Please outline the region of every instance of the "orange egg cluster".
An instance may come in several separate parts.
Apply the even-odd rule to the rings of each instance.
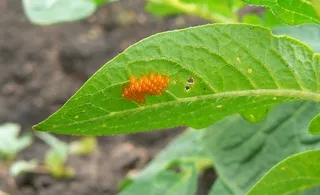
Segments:
[[[167,87],[170,81],[168,76],[163,76],[160,74],[156,74],[152,73],[148,76],[144,76],[138,79],[136,79],[134,75],[130,75],[130,83],[125,87],[121,96],[131,101],[135,101],[140,104],[145,102],[146,101],[145,96],[148,95],[161,95],[164,90],[166,90]]]

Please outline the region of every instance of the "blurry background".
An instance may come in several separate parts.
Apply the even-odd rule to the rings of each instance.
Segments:
[[[15,122],[22,125],[22,133],[32,132],[31,127],[45,118],[62,106],[81,85],[97,70],[105,63],[132,44],[150,35],[160,32],[208,23],[196,17],[188,16],[178,16],[162,18],[153,16],[144,11],[145,2],[141,0],[123,0],[102,6],[91,16],[87,19],[75,22],[59,24],[48,26],[40,26],[32,24],[28,21],[23,11],[21,0],[0,0],[0,124],[7,122]],[[135,173],[142,168],[172,139],[184,129],[179,129],[141,133],[130,135],[107,136],[98,138],[98,149],[88,155],[80,157],[72,156],[68,158],[67,164],[75,169],[77,175],[75,179],[56,179],[46,174],[34,174],[26,175],[15,182],[10,176],[7,167],[0,165],[0,189],[10,194],[27,195],[39,194],[43,195],[70,194],[115,194],[117,190],[117,183],[127,175]],[[36,138],[34,143],[17,155],[16,159],[29,160],[35,158],[43,161],[44,155],[49,146]],[[62,141],[69,142],[79,138],[70,136],[58,136]],[[210,187],[212,180],[207,179]]]

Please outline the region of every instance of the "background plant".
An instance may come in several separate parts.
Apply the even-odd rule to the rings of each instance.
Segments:
[[[318,101],[318,91],[319,55],[314,53],[302,43],[287,37],[277,37],[271,34],[265,29],[254,26],[218,25],[184,30],[161,34],[136,44],[107,64],[94,75],[63,108],[48,119],[34,127],[39,130],[48,130],[59,133],[94,135],[137,132],[143,130],[183,125],[187,125],[197,128],[205,127],[229,115],[238,113],[251,122],[261,122],[255,124],[225,119],[214,125],[214,130],[202,130],[209,141],[202,140],[194,147],[206,147],[210,154],[205,167],[212,162],[219,175],[219,179],[215,182],[210,193],[215,194],[242,194],[247,192],[271,167],[292,154],[318,148],[318,138],[305,136],[298,133],[307,127],[311,119],[309,132],[319,133],[319,118],[318,111],[311,111],[316,105],[303,104],[277,109],[276,104],[300,99]],[[268,6],[268,10],[258,16],[253,14],[242,18],[236,14],[246,5],[240,1],[193,1],[185,0],[170,1],[150,0],[147,9],[153,13],[164,16],[184,13],[201,16],[208,20],[223,22],[243,22],[271,27],[280,26],[285,23],[293,25],[307,23],[319,24],[317,2],[303,1],[278,1],[274,3],[261,0],[244,2],[252,4]],[[149,169],[154,171],[147,180],[142,172],[135,180],[126,180],[122,186],[122,193],[132,192],[130,190],[163,190],[170,189],[169,193],[185,192],[195,194],[195,177],[204,167],[196,165],[199,156],[192,161],[177,157],[166,161],[160,158],[163,165]],[[122,85],[126,83],[130,73],[141,75],[156,70],[173,76],[174,86],[169,86],[167,93],[161,99],[152,97],[147,99],[147,105],[141,106],[126,102],[118,98]],[[306,37],[302,29],[311,29],[317,34],[318,25],[275,29],[274,33],[289,34],[305,42],[314,43],[318,36]],[[221,128],[232,133],[223,139],[217,135],[210,137],[210,132],[220,132]],[[289,158],[278,165],[289,162],[291,158],[300,157],[309,159],[308,155],[318,155],[312,151]],[[228,161],[226,151],[235,148],[240,143],[246,143],[237,149]],[[293,192],[299,192],[300,189],[290,189],[290,186],[283,182],[281,188]],[[310,171],[302,171],[305,175],[317,174],[316,168],[310,167]],[[243,126],[244,130],[237,136],[233,135],[236,128]],[[210,147],[212,144],[227,145],[230,139],[230,145],[224,148]],[[273,150],[278,144],[288,146],[285,150]],[[251,163],[256,166],[253,173],[248,172]],[[277,166],[269,172],[275,171],[285,176]],[[267,119],[262,122],[269,110],[274,110]],[[286,131],[288,127],[297,129],[294,133]],[[259,189],[259,183],[263,183],[266,175],[253,189]],[[144,185],[152,188],[146,189],[138,186],[140,182]],[[300,184],[306,188],[312,186],[307,182]],[[214,68],[218,69],[213,76],[209,74]],[[195,79],[196,83],[188,83],[189,78]],[[228,64],[237,68],[224,69]],[[296,167],[294,161],[287,169]],[[269,166],[257,163],[267,161]],[[320,185],[316,178],[313,185]],[[232,79],[237,82],[225,84]],[[240,93],[244,91],[251,91],[245,95]],[[180,171],[171,171],[178,166]],[[314,193],[315,188],[305,193]],[[311,45],[316,53],[317,46]],[[130,120],[125,125],[122,120]],[[293,175],[284,179],[294,179]],[[224,95],[225,91],[234,93]],[[258,76],[264,83],[259,83]],[[238,138],[249,138],[244,141]],[[259,132],[252,136],[251,132]],[[216,78],[215,82],[208,79]],[[196,109],[202,109],[198,114]],[[192,120],[196,115],[198,120]],[[149,185],[144,182],[154,182]],[[263,191],[269,193],[268,188]],[[224,93],[221,97],[218,92]],[[160,113],[166,116],[161,118]],[[167,154],[174,153],[170,150]],[[213,67],[209,65],[219,64]],[[267,79],[261,79],[263,75]],[[243,174],[240,170],[246,170]],[[215,92],[215,87],[219,87]]]
[[[14,177],[27,172],[31,172],[48,173],[55,177],[72,177],[76,174],[73,169],[65,165],[67,159],[70,154],[75,155],[85,155],[95,150],[97,146],[96,139],[93,137],[86,137],[72,142],[68,144],[51,135],[47,133],[37,133],[37,136],[50,146],[50,148],[45,155],[44,164],[42,166],[39,162],[40,159],[33,159],[28,161],[22,160],[15,160],[18,153],[25,149],[33,143],[33,136],[29,134],[27,135],[19,136],[21,128],[20,124],[12,123],[5,123],[0,126],[0,164],[3,163],[10,168],[10,175]]]
[[[32,142],[32,136],[30,135],[25,135],[21,137],[18,137],[21,129],[20,125],[13,123],[6,123],[1,125],[0,126],[0,160],[3,160],[7,162],[12,162],[15,158],[18,152],[19,152],[29,146]]]
[[[23,0],[24,10],[26,15],[30,21],[36,24],[42,25],[46,25],[64,22],[68,22],[81,19],[88,17],[100,6],[106,3],[113,2],[114,0],[66,0]]]

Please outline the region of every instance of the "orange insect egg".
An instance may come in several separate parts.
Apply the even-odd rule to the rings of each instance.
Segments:
[[[155,74],[151,72],[149,76],[144,76],[138,79],[136,79],[134,75],[130,75],[130,81],[128,85],[123,89],[122,97],[123,97],[131,101],[134,101],[140,104],[145,102],[146,101],[145,96],[148,95],[161,95],[163,91],[165,91],[170,81],[169,77],[168,76],[164,76],[160,74],[155,75]]]

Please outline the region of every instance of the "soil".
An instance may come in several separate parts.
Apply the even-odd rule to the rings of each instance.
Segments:
[[[16,122],[22,125],[23,133],[31,132],[31,126],[44,119],[63,105],[67,100],[88,78],[105,63],[132,44],[142,39],[158,32],[198,25],[207,23],[198,18],[187,16],[179,16],[163,18],[159,18],[146,13],[143,8],[146,3],[142,0],[123,0],[103,6],[90,18],[80,21],[49,26],[39,26],[31,24],[25,17],[20,0],[0,0],[0,124],[6,122]],[[76,194],[80,195],[89,194],[115,194],[118,190],[117,185],[126,175],[140,170],[171,140],[178,134],[183,131],[183,127],[174,129],[128,135],[98,137],[98,149],[87,156],[79,157],[71,156],[68,160],[67,164],[75,169],[77,174],[76,179],[56,179],[44,174],[30,174],[16,180],[9,177],[7,168],[0,166],[0,195],[2,190],[13,195],[37,195]],[[41,160],[49,147],[38,139],[31,146],[19,154],[17,159],[29,160],[35,158]],[[211,170],[200,177],[200,186],[204,186],[199,194],[206,194],[215,176]],[[67,142],[78,138],[71,136],[57,136]]]

